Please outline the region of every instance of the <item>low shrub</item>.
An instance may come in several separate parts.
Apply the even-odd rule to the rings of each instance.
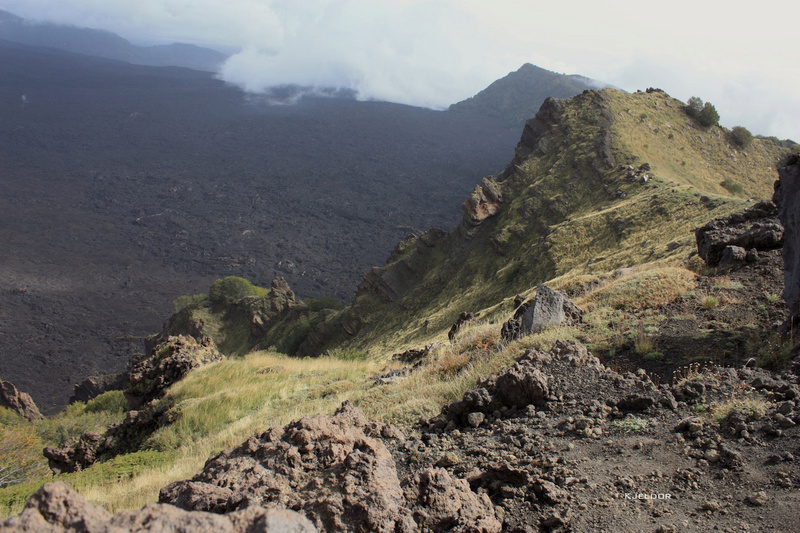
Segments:
[[[253,285],[249,280],[240,277],[230,276],[216,281],[210,286],[209,291],[208,298],[214,308],[223,309],[241,300],[246,297],[261,297],[266,295],[267,291],[266,289]]]

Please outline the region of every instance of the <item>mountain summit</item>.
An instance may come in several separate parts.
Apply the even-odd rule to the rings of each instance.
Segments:
[[[582,76],[560,74],[526,63],[517,70],[496,81],[474,96],[450,106],[449,110],[453,112],[466,112],[480,114],[501,119],[511,127],[518,129],[522,128],[527,120],[537,111],[546,98],[551,97],[565,99],[574,96],[587,89],[598,88],[604,84]]]

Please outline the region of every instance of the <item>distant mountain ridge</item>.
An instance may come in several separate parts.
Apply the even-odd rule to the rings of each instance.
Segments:
[[[211,72],[216,72],[228,56],[216,50],[190,44],[178,43],[144,47],[135,45],[116,34],[109,31],[48,23],[41,23],[27,20],[6,11],[0,10],[0,39],[35,46],[50,47],[81,54],[123,61],[135,64],[153,66],[176,66]]]
[[[527,120],[536,113],[544,100],[549,97],[564,99],[577,95],[587,89],[596,89],[606,85],[583,76],[560,74],[526,63],[517,70],[494,82],[474,96],[449,106],[449,111],[476,113],[503,120],[511,127],[521,129]]]

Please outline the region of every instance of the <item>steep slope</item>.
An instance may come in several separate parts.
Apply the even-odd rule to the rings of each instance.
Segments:
[[[435,468],[445,469],[463,489],[490,497],[505,531],[539,522],[544,530],[570,524],[577,530],[614,527],[623,513],[629,529],[674,528],[674,518],[688,516],[683,526],[703,531],[767,521],[771,529],[790,531],[797,502],[795,444],[800,418],[798,386],[750,365],[783,369],[792,346],[770,330],[788,315],[780,298],[779,252],[769,249],[728,275],[700,275],[685,268],[694,248],[692,228],[720,213],[747,205],[748,201],[697,190],[729,178],[736,183],[753,176],[753,188],[775,175],[766,168],[786,152],[767,144],[748,147],[744,171],[661,176],[659,168],[670,161],[654,150],[651,162],[640,162],[635,135],[645,109],[667,112],[679,154],[697,149],[706,159],[724,149],[725,130],[703,130],[680,114],[680,103],[657,91],[628,95],[609,90],[585,93],[564,103],[550,99],[526,128],[514,161],[497,179],[485,179],[465,204],[463,225],[449,234],[435,229],[399,244],[387,266],[368,275],[352,308],[341,310],[320,305],[315,309],[327,319],[310,337],[329,353],[317,358],[299,358],[261,351],[203,366],[169,388],[155,404],[162,423],[138,451],[72,474],[59,474],[89,499],[113,511],[136,508],[159,497],[188,509],[230,512],[247,502],[257,505],[273,497],[319,521],[320,514],[343,509],[328,477],[310,482],[317,507],[307,507],[309,496],[274,475],[288,466],[319,475],[318,460],[332,457],[323,442],[335,442],[338,455],[343,441],[312,428],[329,418],[322,416],[278,427],[305,416],[330,412],[349,399],[378,421],[365,423],[371,437],[384,439],[392,455],[391,484],[406,476],[406,494],[414,496]],[[568,290],[585,312],[584,322],[511,339],[501,337],[501,325],[511,314],[510,296],[544,281]],[[11,441],[10,451],[21,453],[64,441],[108,422],[120,423],[120,392],[111,392],[34,426],[0,411],[8,435],[35,435],[25,442]],[[280,280],[269,292],[230,279],[211,291],[211,302],[230,304],[226,312],[250,311],[251,325],[286,327],[307,312]],[[0,489],[1,513],[16,513],[46,478],[31,473],[28,483]],[[366,448],[354,446],[344,469],[349,494],[362,494],[373,471],[361,467]],[[631,514],[629,493],[678,495],[667,509],[650,504]],[[446,342],[445,332],[460,307],[477,312],[479,319],[468,322]],[[403,509],[438,499],[395,495],[390,498]],[[400,348],[434,340],[444,342],[400,354]],[[352,338],[337,349],[329,349],[342,329]],[[273,461],[275,447],[289,451],[285,460]],[[630,366],[611,352],[636,356]],[[358,506],[372,496],[346,500]],[[267,477],[250,478],[251,466]],[[202,312],[215,309],[186,301]],[[402,424],[400,429],[380,426],[388,422]],[[647,146],[657,142],[645,132]]]
[[[601,83],[582,76],[560,74],[526,63],[517,70],[494,82],[477,94],[465,100],[451,105],[448,110],[453,113],[471,113],[494,117],[500,119],[509,126],[518,130],[523,127],[525,123],[539,108],[546,98],[552,97],[563,99],[574,96],[587,89],[600,87]]]
[[[728,131],[719,127],[703,128],[684,112],[682,103],[655,89],[633,94],[607,89],[585,93],[565,101],[548,98],[534,119],[528,120],[513,160],[497,177],[487,176],[464,203],[461,224],[449,233],[436,228],[409,236],[397,245],[383,268],[374,267],[363,279],[353,305],[341,310],[329,309],[298,328],[292,328],[292,342],[299,356],[317,356],[337,346],[371,352],[380,360],[387,352],[439,340],[463,312],[479,314],[482,319],[492,319],[510,312],[514,295],[531,293],[537,284],[550,280],[594,275],[645,263],[683,264],[697,252],[692,230],[713,218],[747,207],[748,198],[770,197],[778,161],[789,152],[771,141],[756,140],[745,150],[735,148]],[[250,338],[249,347],[267,346],[255,336]],[[283,322],[280,331],[289,331]]]
[[[89,375],[120,371],[144,337],[159,329],[177,296],[203,291],[215,278],[228,275],[243,276],[261,285],[283,275],[301,297],[328,296],[350,301],[365,270],[384,261],[393,243],[415,228],[457,223],[459,200],[471,189],[478,176],[504,166],[518,135],[495,120],[386,103],[334,98],[303,98],[295,105],[269,106],[205,72],[173,67],[149,67],[0,40],[0,230],[5,252],[0,259],[0,288],[7,296],[0,307],[0,363],[5,378],[32,395],[46,413],[64,405],[74,385]]]
[[[397,344],[414,339],[419,343],[442,334],[463,311],[476,312],[532,289],[538,283],[561,276],[604,272],[647,262],[687,260],[695,251],[692,228],[746,205],[745,196],[770,197],[778,162],[788,151],[769,141],[755,141],[745,152],[734,148],[725,129],[716,126],[705,130],[683,112],[683,104],[657,89],[631,94],[609,89],[587,92],[566,101],[548,99],[534,119],[528,121],[511,163],[498,177],[486,177],[464,204],[461,226],[448,234],[436,229],[407,239],[398,245],[384,268],[376,268],[365,277],[353,306],[341,314],[349,323],[360,322],[363,331],[350,343],[364,347],[378,340]],[[305,355],[322,350],[317,338],[300,349]],[[735,197],[721,184],[739,184],[740,195]],[[341,330],[335,341],[344,340]]]
[[[50,47],[81,54],[123,61],[135,64],[155,66],[176,66],[211,72],[216,72],[228,56],[219,51],[190,44],[178,43],[145,47],[134,45],[118,35],[108,31],[29,21],[5,11],[0,10],[0,39],[35,46]]]

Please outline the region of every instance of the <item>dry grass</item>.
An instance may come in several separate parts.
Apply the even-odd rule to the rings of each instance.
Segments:
[[[763,417],[767,411],[767,400],[745,391],[723,402],[710,404],[706,412],[706,417],[719,426],[724,425],[730,416],[736,412],[740,413],[749,419],[753,419],[757,420]]]
[[[588,309],[599,307],[630,310],[653,308],[669,304],[684,294],[694,289],[696,282],[696,274],[684,268],[673,266],[665,266],[639,270],[612,281],[576,301],[580,305]]]

